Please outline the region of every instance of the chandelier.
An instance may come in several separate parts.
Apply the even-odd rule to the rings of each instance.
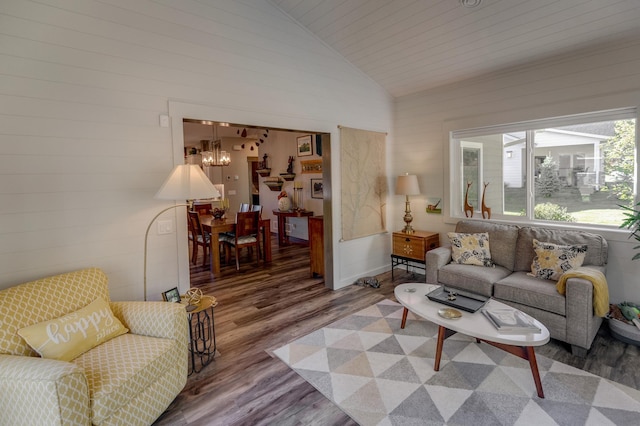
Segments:
[[[213,131],[213,140],[205,140],[201,141],[202,145],[202,149],[201,153],[202,157],[202,165],[210,167],[213,166],[228,166],[230,163],[230,156],[228,152],[221,149],[222,141],[216,138],[216,123],[212,123]]]

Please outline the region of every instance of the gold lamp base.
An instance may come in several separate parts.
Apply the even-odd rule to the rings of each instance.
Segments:
[[[402,231],[403,233],[408,234],[414,234],[414,230],[411,225],[412,220],[413,220],[411,213],[409,197],[407,194],[406,198],[405,209],[405,214],[403,219],[406,224]]]

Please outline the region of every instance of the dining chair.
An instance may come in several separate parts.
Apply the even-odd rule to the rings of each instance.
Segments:
[[[251,205],[250,210],[251,211],[255,212],[256,211],[260,212],[260,216],[262,212],[262,207],[261,205],[257,205],[253,204],[255,205]]]
[[[229,264],[230,249],[233,248],[236,264],[236,270],[239,270],[239,257],[240,249],[247,247],[255,247],[256,257],[256,261],[259,266],[260,260],[260,234],[259,230],[260,216],[259,211],[253,212],[237,212],[236,217],[235,234],[224,238],[225,244],[229,245],[229,250],[225,249],[226,260]],[[253,251],[249,251],[250,256]]]
[[[249,212],[250,210],[250,205],[246,203],[241,203],[238,211],[241,212]]]
[[[199,215],[197,211],[188,211],[189,228],[190,234],[189,238],[192,242],[192,255],[191,262],[196,265],[198,253],[198,247],[202,246],[204,251],[203,262],[203,266],[205,265],[208,257],[208,252],[210,245],[210,234],[204,232],[201,224]]]
[[[194,203],[193,206],[193,210],[197,212],[200,215],[211,215],[212,208],[212,204],[210,203]]]

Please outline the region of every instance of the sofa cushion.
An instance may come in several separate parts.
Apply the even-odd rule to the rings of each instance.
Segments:
[[[534,277],[557,281],[564,272],[582,266],[587,250],[587,245],[562,245],[539,241],[535,239],[533,241],[535,255],[531,267],[531,273]]]
[[[103,298],[99,297],[93,302],[78,310],[61,317],[22,328],[17,332],[42,358],[55,359],[65,361],[70,361],[86,351],[128,331],[113,314],[108,303]]]
[[[127,405],[146,389],[153,384],[168,371],[174,369],[180,362],[177,356],[184,353],[174,347],[179,344],[176,340],[137,335],[129,333],[110,340],[90,350],[71,361],[84,369],[88,382],[91,401],[92,420],[93,424],[100,424],[123,407]]]
[[[486,267],[451,263],[439,269],[438,278],[438,282],[448,286],[455,287],[475,293],[487,296],[492,296],[493,290],[493,283],[509,275],[510,271],[505,268],[500,266],[492,267]]]
[[[526,272],[515,272],[510,275],[498,281],[494,285],[494,298],[507,302],[513,302],[522,305],[529,306],[546,311],[555,313],[564,316],[566,315],[566,301],[565,296],[559,294],[553,282],[529,276]]]
[[[496,264],[504,267],[511,271],[513,270],[514,266],[516,246],[516,241],[518,237],[518,227],[513,225],[508,225],[485,221],[469,220],[458,221],[456,228],[456,232],[463,233],[477,233],[486,232],[489,236],[491,256],[491,260]]]
[[[452,252],[452,261],[456,263],[469,265],[484,266],[489,267],[494,265],[491,259],[490,245],[488,233],[455,233],[451,232],[447,234],[451,244]]]
[[[581,231],[556,230],[552,229],[537,227],[523,227],[520,228],[517,240],[516,252],[515,271],[530,271],[532,262],[535,255],[533,247],[533,239],[541,241],[564,245],[587,245],[587,252],[584,260],[583,265],[605,266],[607,262],[608,243],[602,236]]]

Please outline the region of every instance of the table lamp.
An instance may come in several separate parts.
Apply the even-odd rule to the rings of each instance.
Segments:
[[[398,176],[395,189],[396,194],[401,195],[405,195],[406,199],[404,221],[406,225],[402,231],[403,233],[410,234],[414,233],[411,223],[413,219],[411,213],[409,195],[419,195],[420,191],[416,175],[409,175],[408,173],[404,175]]]
[[[180,201],[204,198],[216,198],[222,196],[204,173],[199,165],[183,164],[176,166],[155,195],[154,198],[158,199]],[[145,236],[144,253],[144,300],[147,301],[147,258],[148,236],[151,226],[159,216],[170,209],[189,205],[187,202],[170,206],[162,210],[153,217],[146,230]]]

